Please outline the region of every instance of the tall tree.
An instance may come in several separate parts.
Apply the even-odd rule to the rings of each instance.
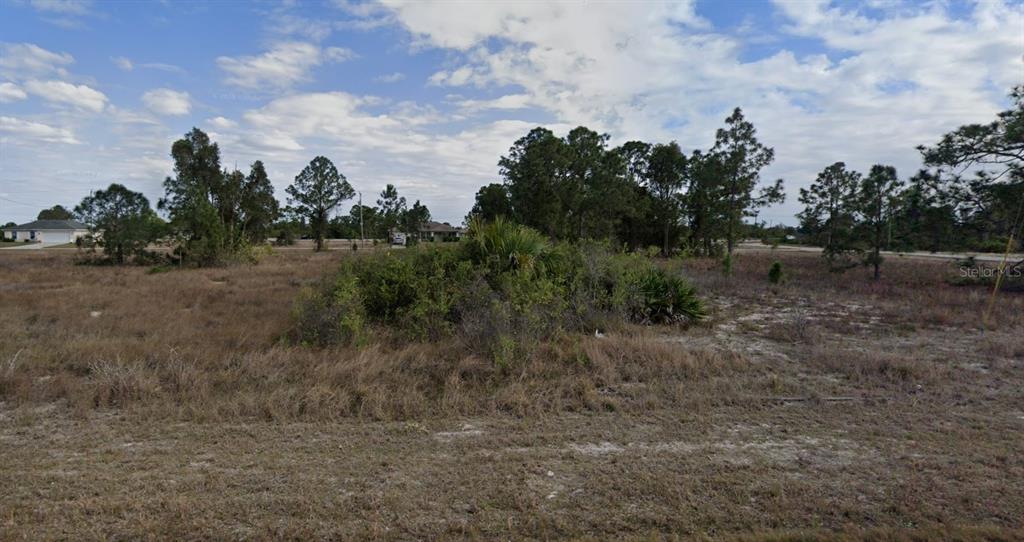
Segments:
[[[687,160],[676,141],[668,144],[657,144],[651,150],[646,170],[646,175],[649,189],[655,203],[655,213],[662,230],[662,255],[667,256],[670,252],[670,237],[674,228],[679,224],[681,203],[680,192],[686,183],[687,165]]]
[[[886,228],[890,224],[896,205],[898,192],[902,185],[898,178],[896,170],[893,166],[874,165],[867,176],[863,179],[858,196],[858,205],[863,221],[863,225],[870,248],[866,263],[874,267],[874,280],[880,279],[880,266],[882,262],[881,250],[887,243]]]
[[[85,197],[75,209],[75,213],[81,221],[89,226],[91,236],[114,263],[123,264],[127,258],[143,254],[147,246],[161,234],[161,221],[150,207],[150,203],[144,195],[130,190],[119,184],[112,184],[105,190],[96,191]]]
[[[1024,84],[1014,88],[1010,94],[1013,104],[1011,109],[998,113],[996,120],[988,124],[975,124],[965,125],[952,132],[945,134],[935,147],[919,146],[926,164],[931,166],[967,169],[973,166],[996,169],[997,174],[993,181],[998,180],[1004,176],[1019,177],[1024,169]]]
[[[393,184],[387,184],[385,188],[380,194],[377,204],[380,213],[382,225],[390,237],[390,232],[402,224],[402,217],[406,210],[406,201],[404,197],[399,196],[397,189]]]
[[[474,205],[467,218],[466,223],[468,224],[470,217],[477,216],[481,219],[490,222],[499,216],[507,217],[511,217],[512,213],[512,209],[511,202],[509,198],[508,190],[504,185],[496,183],[491,183],[480,188],[476,194]]]
[[[37,217],[38,220],[69,220],[73,218],[72,213],[59,204],[50,208],[40,211]]]
[[[279,204],[274,196],[274,189],[262,162],[258,160],[251,165],[250,173],[245,178],[241,188],[241,196],[239,200],[241,229],[242,235],[251,242],[255,243],[264,242],[269,235],[271,225],[276,221],[280,214]]]
[[[566,161],[563,141],[547,129],[537,127],[514,143],[507,155],[502,157],[499,162],[500,172],[508,189],[515,220],[520,223],[535,228],[552,237],[557,236],[563,221],[560,187],[560,176],[564,170]]]
[[[202,264],[213,263],[221,259],[230,248],[229,236],[223,220],[224,174],[220,166],[219,146],[198,128],[194,128],[172,145],[171,154],[174,161],[175,176],[166,178],[164,182],[165,196],[158,201],[158,207],[169,214],[171,227],[181,241],[182,257]]]
[[[387,229],[383,227],[381,217],[379,211],[376,207],[370,206],[354,204],[350,211],[348,219],[352,225],[354,231],[360,234],[352,237],[359,237],[363,232],[372,238],[387,238]]]
[[[938,168],[940,173],[952,174],[942,188],[961,208],[961,220],[985,240],[991,235],[1019,237],[1024,226],[1024,84],[1016,87],[1009,93],[1013,104],[1010,109],[997,113],[997,119],[987,124],[965,125],[947,134],[933,147],[919,147],[926,165]],[[964,175],[972,173],[973,177],[964,180]]]
[[[558,176],[557,190],[562,209],[561,236],[571,239],[580,239],[586,237],[598,237],[609,234],[615,219],[619,195],[616,176],[621,174],[619,167],[625,165],[618,157],[609,153],[607,147],[608,136],[581,126],[569,131],[563,142],[564,167]]]
[[[712,152],[717,155],[722,167],[721,210],[728,256],[731,258],[744,218],[752,215],[756,209],[769,204],[782,202],[784,198],[781,179],[764,189],[757,197],[753,194],[760,177],[760,171],[774,160],[774,149],[765,146],[756,139],[756,131],[753,125],[745,119],[740,108],[736,108],[726,120],[726,127],[716,131],[716,139]]]
[[[403,212],[401,218],[401,225],[405,232],[416,237],[418,240],[419,233],[425,224],[432,219],[428,208],[417,200],[414,204]]]
[[[686,213],[689,223],[691,245],[708,257],[716,252],[716,240],[720,239],[724,230],[722,226],[722,215],[719,211],[722,191],[723,165],[717,154],[698,151],[693,152],[689,160],[689,183],[686,200]]]
[[[961,250],[965,245],[964,230],[957,225],[956,207],[946,194],[935,188],[940,182],[937,176],[923,169],[910,179],[907,188],[902,191],[897,199],[899,207],[895,210],[892,227],[894,244],[902,250],[920,250],[939,251],[945,249]]]
[[[315,238],[315,251],[324,250],[324,236],[328,225],[329,213],[344,201],[352,198],[356,194],[344,175],[340,174],[332,162],[323,156],[316,156],[296,177],[294,183],[286,189],[289,196],[289,202],[297,211],[308,218]]]
[[[224,226],[227,241],[232,248],[241,238],[241,204],[245,182],[245,175],[237,169],[233,171],[224,170],[220,179],[220,183],[213,187],[211,194],[213,202],[221,222]]]
[[[640,141],[629,141],[612,151],[619,157],[623,187],[623,197],[616,202],[620,206],[616,211],[619,216],[616,234],[619,240],[625,243],[632,249],[662,243],[661,234],[655,207],[648,181],[648,169],[652,144]]]
[[[854,171],[847,170],[844,162],[836,162],[819,173],[816,179],[808,189],[800,189],[799,201],[806,206],[798,215],[803,231],[813,236],[824,247],[823,254],[834,266],[837,259],[850,250],[857,211],[856,193],[859,187],[860,174]]]

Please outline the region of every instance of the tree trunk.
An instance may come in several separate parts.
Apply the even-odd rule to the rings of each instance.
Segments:
[[[324,232],[327,220],[327,209],[322,210],[317,210],[311,221],[311,226],[314,231],[315,247],[315,252],[323,251],[324,245]]]
[[[878,202],[875,224],[874,255],[873,261],[874,271],[874,280],[880,280],[880,265],[881,261],[880,250],[883,236],[882,207],[881,196]]]
[[[729,215],[727,221],[727,255],[730,259],[733,253],[734,243],[735,213],[735,209],[736,205],[734,201],[730,201]]]
[[[827,241],[825,247],[827,253],[830,249],[831,251],[834,230],[835,228],[835,223],[834,216],[830,216],[829,222],[829,226],[827,232]]]
[[[670,225],[667,220],[664,225],[663,232],[663,242],[662,255],[668,258],[669,252],[669,235]]]

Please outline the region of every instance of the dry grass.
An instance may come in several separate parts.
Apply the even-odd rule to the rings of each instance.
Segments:
[[[936,262],[887,261],[879,284],[858,269],[840,277],[829,273],[814,255],[781,255],[788,282],[775,288],[767,282],[771,254],[741,254],[731,278],[721,277],[716,261],[688,261],[683,266],[714,309],[710,322],[690,328],[635,328],[605,337],[571,337],[536,347],[531,357],[506,369],[467,353],[458,344],[370,345],[362,349],[309,349],[283,343],[295,294],[349,254],[343,251],[317,255],[291,249],[256,266],[148,274],[146,269],[75,267],[68,253],[0,253],[0,330],[0,488],[0,538],[492,539],[981,540],[1020,540],[1024,526],[1024,340],[1024,295],[1004,294],[987,331],[979,326],[987,292],[946,284],[956,269]]]
[[[356,416],[384,420],[505,413],[523,417],[582,410],[634,410],[697,400],[664,382],[704,381],[750,367],[737,356],[711,350],[683,352],[639,330],[630,336],[574,337],[534,348],[528,360],[507,368],[473,355],[453,342],[401,345],[375,344],[362,348],[315,349],[288,344],[283,336],[292,323],[290,308],[300,287],[320,278],[342,254],[326,255],[291,253],[253,267],[149,273],[144,268],[99,268],[70,265],[62,258],[21,257],[4,260],[4,274],[26,278],[24,283],[7,284],[5,311],[0,312],[0,326],[9,331],[0,358],[10,360],[8,369],[0,373],[0,397],[13,406],[65,401],[79,417],[98,409],[128,409],[152,419],[227,421],[243,419],[317,421]]]

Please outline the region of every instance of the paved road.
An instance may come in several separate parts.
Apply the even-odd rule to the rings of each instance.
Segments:
[[[68,243],[47,243],[19,243],[0,246],[0,250],[37,250],[49,247],[64,245]]]
[[[931,252],[911,252],[907,253],[899,252],[882,251],[883,256],[924,259],[959,260],[969,257],[974,257],[976,261],[983,262],[1000,263],[1003,258],[1003,254],[969,252],[965,253]],[[803,246],[781,245],[773,249],[770,245],[752,242],[745,242],[736,246],[739,250],[760,251],[769,251],[774,250],[778,251],[795,252],[821,253],[823,249],[819,247]],[[1024,254],[1016,253],[1011,253],[1007,261],[1016,262],[1024,259]]]

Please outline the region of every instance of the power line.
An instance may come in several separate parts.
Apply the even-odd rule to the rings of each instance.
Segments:
[[[16,204],[26,206],[32,206],[36,204],[31,204],[14,200],[0,195],[0,199]]]

